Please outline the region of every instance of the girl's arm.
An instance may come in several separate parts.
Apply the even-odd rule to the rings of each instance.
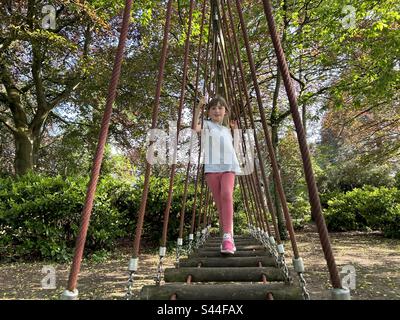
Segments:
[[[236,120],[231,120],[230,122],[230,126],[232,130],[238,129],[238,121]]]
[[[196,108],[195,107],[194,124],[194,128],[193,128],[196,132],[200,132],[201,130],[201,126],[200,117],[202,109],[202,108],[205,104],[205,100],[204,97],[202,97],[199,102]]]

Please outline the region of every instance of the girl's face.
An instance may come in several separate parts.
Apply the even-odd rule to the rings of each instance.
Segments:
[[[226,110],[224,106],[219,103],[218,104],[213,106],[210,109],[209,107],[208,114],[209,118],[214,122],[222,123],[225,115],[226,114]]]

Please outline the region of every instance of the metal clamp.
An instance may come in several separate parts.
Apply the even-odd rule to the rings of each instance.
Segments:
[[[351,300],[350,290],[347,288],[333,288],[331,292],[332,292],[332,299],[335,300]]]
[[[304,273],[305,270],[303,260],[300,256],[299,258],[293,258],[292,260],[294,268],[295,271],[299,273]]]
[[[74,291],[66,290],[65,289],[61,296],[61,300],[78,300],[78,295],[79,293],[77,289],[72,290]]]
[[[269,241],[271,245],[271,246],[275,246],[276,243],[274,237],[272,236],[269,237]]]
[[[132,258],[129,260],[128,271],[131,271],[136,272],[138,268],[138,260],[140,259],[136,258]]]

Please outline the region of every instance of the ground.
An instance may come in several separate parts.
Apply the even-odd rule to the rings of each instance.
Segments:
[[[356,276],[356,288],[350,292],[353,300],[386,299],[400,299],[400,240],[387,239],[377,232],[345,232],[330,234],[331,241],[339,271],[346,265],[350,265],[355,268]],[[41,262],[31,262],[27,263],[0,263],[0,299],[58,299],[66,286],[70,265]],[[82,263],[81,273],[78,280],[78,287],[81,299],[123,299],[126,291],[125,287],[128,279],[127,268],[131,250],[130,246],[122,245],[104,261],[96,262],[92,260]],[[307,287],[312,299],[329,299],[329,276],[317,233],[314,226],[309,226],[304,230],[296,233],[296,237],[300,254],[304,261],[306,271],[305,276]],[[133,289],[133,297],[137,299],[142,285],[154,284],[154,277],[157,272],[158,258],[157,254],[145,253],[140,256],[139,270],[135,277]],[[42,289],[41,281],[45,275],[41,271],[44,265],[50,265],[54,267],[56,274],[56,289]],[[164,259],[164,267],[172,267],[176,258],[173,252]],[[286,253],[286,261],[291,269],[291,257],[290,242],[285,245]]]

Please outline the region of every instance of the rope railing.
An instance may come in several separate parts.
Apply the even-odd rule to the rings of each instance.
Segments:
[[[234,93],[234,78],[231,72],[232,65],[229,59],[229,54],[227,53],[227,49],[225,45],[224,34],[223,29],[223,24],[220,17],[221,15],[218,7],[218,20],[221,21],[220,26],[218,29],[219,33],[218,33],[221,40],[219,41],[220,45],[219,47],[222,58],[223,74],[225,79],[228,79],[224,83],[226,89],[229,94],[226,95],[228,99],[228,103],[233,107],[233,111],[237,120],[238,120],[238,124],[239,128],[243,127],[240,116],[242,112],[237,101],[236,95]],[[259,204],[256,200],[254,201],[258,213],[260,209]],[[242,143],[242,148],[245,155],[246,153],[246,149],[244,143]],[[242,137],[243,141],[245,140],[243,130],[242,133]],[[240,90],[239,93],[240,96]]]
[[[179,266],[180,250],[183,244],[183,238],[184,226],[186,203],[190,172],[192,165],[190,161],[191,159],[192,145],[190,145],[189,149],[187,169],[186,173],[184,191],[181,208],[180,217],[179,233],[177,242],[176,263]],[[197,59],[197,63],[195,85],[195,92],[191,124],[191,128],[194,129],[196,120],[195,118],[196,114],[195,111],[198,91],[200,71],[201,52],[203,46],[202,37],[200,36],[199,38]],[[202,13],[201,20],[200,35],[202,35],[204,31],[204,23],[206,11],[206,0],[204,0],[202,6]],[[200,151],[199,153],[198,159],[200,163]],[[192,136],[190,140],[192,144]],[[205,68],[207,71],[207,64]],[[207,59],[207,53],[206,56]]]
[[[250,47],[249,40],[243,15],[241,5],[239,0],[235,0],[237,12],[239,19],[247,56],[249,64],[254,87],[257,99],[257,104],[264,133],[264,138],[267,145],[269,155],[275,184],[279,194],[283,211],[286,221],[286,225],[289,232],[292,248],[295,258],[299,258],[299,254],[293,227],[287,204],[286,199],[275,154],[268,128],[265,114],[262,101],[260,89],[258,83],[254,61]],[[227,3],[229,7],[229,1]]]
[[[233,42],[236,55],[236,58],[233,63],[236,76],[235,76],[238,80],[238,89],[240,94],[243,91],[246,100],[244,105],[242,98],[240,102],[242,106],[246,105],[247,113],[245,109],[243,113],[245,123],[247,123],[247,118],[246,114],[249,114],[250,123],[250,127],[253,128],[254,138],[255,145],[257,154],[260,164],[264,163],[263,162],[261,149],[256,132],[255,121],[254,123],[253,113],[251,109],[250,97],[247,91],[248,86],[247,85],[244,74],[244,68],[240,56],[238,41],[236,34],[232,13],[229,3],[227,5],[229,19],[232,35],[232,41],[228,36],[228,41],[231,48],[232,48],[232,43]],[[272,199],[270,193],[270,189],[268,179],[266,176],[265,170],[263,165],[260,165],[265,192],[268,207],[274,227],[276,239],[279,245],[281,242],[280,236],[277,225],[277,221],[274,207],[272,203]],[[228,25],[227,21],[225,25]],[[237,63],[234,63],[236,59]],[[242,97],[242,94],[239,95]]]
[[[227,48],[223,48],[222,53],[223,51],[224,59],[221,61],[227,60],[227,63],[223,63],[224,67],[225,73],[228,79],[228,86],[229,96],[233,97],[235,101],[231,101],[231,105],[236,106],[236,116],[239,121],[239,128],[242,128],[243,126],[241,123],[240,114],[243,114],[245,122],[245,126],[247,127],[247,122],[245,116],[245,112],[239,111],[242,104],[239,104],[235,94],[234,93],[234,77],[231,72],[232,67],[236,71],[235,67],[231,61]],[[256,196],[258,201],[257,204],[258,210],[261,210],[258,204],[260,201],[263,215],[263,222],[265,222],[268,233],[270,235],[270,230],[268,221],[266,216],[267,212],[263,198],[260,192],[261,191],[258,179],[257,180],[257,192]],[[230,43],[230,38],[225,29],[223,23],[221,23],[222,29],[224,29],[224,34],[226,34],[228,39],[228,43]],[[248,154],[244,143],[242,145],[244,154]],[[241,97],[241,93],[240,86],[238,86],[239,92],[239,97]],[[226,24],[225,14],[222,20]],[[242,136],[243,142],[245,138],[242,131]],[[257,174],[255,178],[258,178]],[[237,76],[237,73],[234,74]],[[224,42],[221,43],[224,44]]]
[[[191,0],[190,3],[188,22],[188,29],[186,35],[184,54],[183,72],[182,79],[180,97],[178,111],[178,116],[176,132],[176,143],[173,147],[173,160],[170,171],[168,197],[166,206],[164,212],[163,221],[162,236],[160,248],[159,253],[159,265],[158,272],[156,278],[156,283],[159,285],[162,277],[162,261],[166,254],[166,249],[168,228],[169,222],[170,211],[172,200],[173,188],[176,170],[177,143],[181,127],[181,123],[183,106],[185,97],[187,77],[188,68],[188,64],[190,44],[190,38],[192,27],[192,21],[194,5],[194,0]]]
[[[263,6],[271,38],[278,61],[278,65],[282,76],[289,102],[290,108],[297,134],[300,150],[302,157],[304,170],[309,194],[309,198],[312,212],[314,218],[317,226],[321,244],[327,263],[333,288],[339,290],[333,291],[334,298],[336,297],[340,298],[344,295],[349,297],[349,293],[342,287],[339,275],[333,254],[325,221],[322,215],[322,211],[317,187],[312,168],[310,153],[308,147],[304,130],[298,110],[296,95],[290,76],[286,60],[280,40],[276,30],[275,23],[273,16],[271,4],[269,0],[263,0]]]
[[[201,191],[204,185],[204,179],[203,181],[204,173],[204,166],[200,164],[201,155],[200,151],[198,155],[197,166],[197,171],[195,184],[194,189],[194,200],[192,208],[192,214],[191,227],[189,237],[189,253],[192,249],[192,243],[194,240],[195,224],[196,218],[197,198],[197,194],[198,194],[197,190],[199,179],[202,181],[201,187]],[[206,87],[208,92],[211,92],[210,81],[207,80],[212,77],[208,75],[208,68],[209,64],[208,61],[209,53],[210,45],[209,47],[210,42],[211,32],[209,32],[206,50],[205,61],[204,77],[205,81],[204,80],[205,85],[203,87],[203,96],[205,95]],[[209,25],[208,30],[210,30],[211,22],[211,14],[210,12]],[[198,67],[200,64],[200,59],[198,55]],[[203,114],[203,110],[204,109],[200,110],[200,114]],[[212,64],[210,68],[210,74],[212,71]],[[199,143],[201,144],[201,134]],[[203,117],[201,120],[203,125]],[[205,6],[205,1],[204,4]]]
[[[129,25],[130,15],[132,4],[132,0],[126,0],[124,9],[120,35],[111,78],[109,85],[104,114],[103,115],[97,147],[93,162],[90,179],[87,190],[84,206],[82,211],[79,232],[76,241],[74,257],[69,276],[67,288],[62,295],[61,299],[72,300],[78,298],[77,282],[81,264],[88,229],[97,185],[106,142],[108,133],[111,116],[113,103],[115,99],[117,86],[119,81],[123,56]]]
[[[277,216],[270,192],[269,179],[266,173],[262,148],[258,138],[241,56],[230,1],[218,0],[211,0],[209,23],[210,31],[205,57],[203,96],[207,90],[212,95],[218,94],[225,95],[240,129],[252,128],[255,145],[254,171],[250,174],[238,177],[239,185],[248,224],[252,235],[262,242],[276,258],[277,263],[285,277],[285,281],[291,281],[284,257],[285,252],[279,232]],[[270,34],[278,62],[279,71],[284,83],[298,138],[313,216],[315,220],[334,290],[332,295],[336,299],[348,299],[349,293],[341,287],[340,280],[322,213],[305,134],[297,107],[297,101],[286,60],[274,22],[270,0],[262,0]],[[67,289],[63,294],[63,299],[76,299],[78,295],[76,287],[92,208],[107,136],[112,110],[121,69],[122,60],[129,24],[129,20],[132,1],[126,0],[120,36],[99,137],[81,220],[80,232],[77,238],[74,258],[69,276]],[[274,183],[284,215],[294,257],[293,261],[294,269],[298,273],[304,299],[310,298],[305,286],[303,262],[299,255],[296,238],[283,187],[279,169],[267,123],[254,63],[240,1],[235,0],[237,15],[246,53],[262,127],[263,139],[266,144]],[[200,161],[202,152],[199,152],[194,183],[195,190],[189,237],[189,253],[193,248],[193,241],[197,247],[204,243],[209,234],[210,227],[217,211],[214,209],[212,195],[205,181],[204,167]],[[129,275],[126,298],[131,298],[134,276],[138,269],[139,252],[151,174],[151,164],[146,161],[143,190],[138,215],[133,246],[133,253],[128,266]],[[164,211],[162,233],[156,279],[157,286],[161,284],[163,272],[163,259],[166,254],[166,250],[170,211],[176,172],[177,145],[174,145],[173,159],[170,170],[168,196]],[[172,0],[168,0],[161,55],[159,65],[158,76],[152,115],[151,129],[156,129],[164,71],[168,52],[168,35],[170,30],[172,10]],[[187,82],[191,32],[195,1],[191,0],[188,16],[188,25],[186,33],[182,79],[178,110],[176,142],[179,136]],[[176,256],[177,265],[179,265],[180,251],[183,243],[186,203],[191,170],[195,165],[190,162],[191,149],[190,147],[180,214]],[[206,0],[203,0],[199,41],[198,46],[192,123],[190,128],[194,129],[197,120],[194,113],[198,96],[203,33],[206,14]],[[240,146],[244,155],[252,151],[244,143]],[[243,142],[250,136],[242,130],[241,137]],[[211,44],[211,62],[207,63]],[[150,136],[150,149],[153,144],[154,136]],[[198,185],[201,180],[200,194],[198,198]],[[177,299],[176,293],[170,298]],[[196,231],[196,242],[193,236]]]
[[[146,164],[144,178],[144,185],[139,209],[138,214],[138,218],[136,226],[134,243],[133,244],[133,253],[128,266],[129,276],[128,281],[126,298],[131,299],[131,289],[134,279],[134,275],[138,268],[139,254],[140,242],[143,228],[144,218],[148,195],[151,171],[151,164],[147,161]],[[166,19],[163,38],[161,55],[160,59],[154,105],[152,112],[152,120],[151,129],[155,129],[157,124],[159,106],[164,72],[168,49],[168,36],[170,28],[172,8],[172,0],[169,0],[167,4]]]

